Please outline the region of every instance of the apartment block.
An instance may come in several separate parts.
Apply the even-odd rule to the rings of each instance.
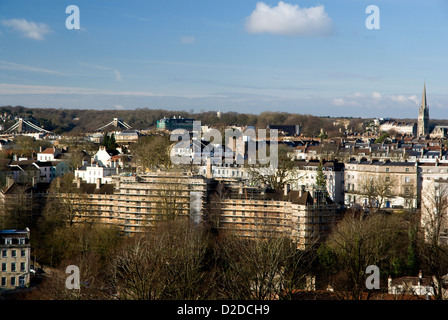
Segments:
[[[26,286],[30,281],[30,231],[28,228],[24,230],[0,230],[0,290],[10,290]]]
[[[119,226],[125,235],[129,235],[143,231],[146,227],[150,227],[159,221],[169,220],[179,216],[188,217],[193,221],[198,223],[202,221],[203,208],[207,195],[207,181],[204,177],[185,172],[165,171],[140,174],[123,174],[112,176],[112,183],[102,185],[100,177],[95,184],[82,182],[81,178],[76,178],[76,192],[68,194],[61,194],[61,199],[70,199],[77,213],[77,220],[94,219],[99,222]]]
[[[349,205],[358,204],[364,206],[368,206],[373,197],[377,198],[372,205],[377,206],[381,206],[384,208],[417,208],[419,201],[419,189],[418,164],[411,162],[401,162],[369,160],[364,159],[356,160],[353,159],[345,164],[345,203]],[[375,185],[384,186],[389,185],[388,190],[384,190],[382,194],[376,194],[372,187]],[[382,203],[377,199],[382,198]]]
[[[340,216],[341,206],[335,203],[320,190],[307,191],[303,188],[299,191],[294,191],[287,188],[282,192],[242,186],[238,188],[230,187],[230,190],[220,204],[218,228],[223,231],[227,231],[239,236],[250,238],[265,238],[272,235],[289,237],[297,244],[298,249],[307,249],[322,242],[326,237]]]

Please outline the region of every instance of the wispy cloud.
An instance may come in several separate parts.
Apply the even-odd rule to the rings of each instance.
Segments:
[[[25,65],[2,60],[0,60],[0,69],[6,70],[23,71],[30,72],[47,74],[60,75],[64,75],[63,73],[52,70]]]
[[[173,95],[161,93],[156,93],[148,91],[128,91],[124,90],[122,91],[110,89],[104,89],[86,88],[78,87],[56,86],[30,85],[14,84],[0,83],[0,94],[9,95],[86,95],[118,96],[129,97],[176,97]],[[199,98],[208,97],[208,95],[196,95],[192,94],[190,95],[177,96],[184,98]]]
[[[1,20],[2,25],[11,28],[15,31],[19,33],[22,37],[37,40],[44,40],[44,38],[48,33],[52,32],[51,28],[47,25],[43,23],[37,23],[32,21],[28,21],[22,18],[23,19],[17,19]]]
[[[377,81],[381,79],[381,77],[379,76],[373,76],[355,73],[344,72],[336,71],[333,71],[329,72],[325,72],[324,74],[329,77],[331,78],[338,79],[358,79],[372,81]]]
[[[301,8],[297,5],[290,4],[280,1],[277,6],[272,7],[262,2],[258,2],[255,9],[250,16],[246,18],[246,30],[250,33],[266,33],[299,36],[324,36],[331,35],[334,31],[331,18],[327,14],[323,5],[307,8]]]
[[[182,45],[183,44],[190,44],[195,42],[196,41],[195,37],[191,36],[185,36],[181,38]]]
[[[92,68],[99,70],[103,70],[110,71],[115,75],[115,80],[118,81],[122,81],[121,73],[117,70],[113,68],[99,65],[88,63],[83,62],[79,62],[79,64],[87,67]]]
[[[151,21],[147,18],[145,18],[131,14],[124,14],[124,17],[138,21],[145,22]]]

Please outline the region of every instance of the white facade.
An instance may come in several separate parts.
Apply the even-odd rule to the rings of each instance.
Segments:
[[[48,148],[42,152],[37,153],[37,161],[52,161],[56,160],[56,158],[61,152],[62,151],[56,148]]]
[[[417,204],[418,196],[417,192],[419,183],[417,172],[417,164],[409,162],[369,161],[363,161],[351,161],[345,164],[345,203],[348,205],[358,204],[364,206],[369,206],[369,200],[365,190],[363,190],[363,184],[367,182],[363,179],[370,178],[377,182],[386,181],[393,181],[390,190],[390,195],[383,197],[382,208],[416,208]]]
[[[105,147],[101,146],[100,148],[94,156],[93,158],[94,162],[100,166],[111,166],[111,162],[112,156],[106,151]]]
[[[92,165],[84,166],[76,170],[75,171],[75,177],[80,178],[88,183],[96,183],[98,178],[101,178],[101,183],[111,183],[112,181],[111,176],[119,173],[118,167],[105,167],[94,164]]]
[[[211,168],[211,176],[214,178],[237,178],[245,180],[249,179],[250,177],[246,169],[242,166],[233,165],[225,164],[218,165],[213,164]],[[199,173],[203,175],[207,175],[207,165],[206,165],[199,167]]]
[[[379,128],[380,131],[388,132],[393,130],[394,131],[401,134],[410,135],[415,135],[417,127],[415,123],[402,123],[393,121],[389,121],[380,125]]]

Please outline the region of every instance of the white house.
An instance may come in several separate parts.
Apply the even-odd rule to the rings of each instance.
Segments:
[[[395,295],[405,295],[432,296],[434,295],[433,278],[423,278],[421,271],[418,277],[402,277],[397,279],[393,279],[389,275],[388,282],[388,293]]]
[[[57,148],[46,148],[46,149],[38,153],[37,154],[37,161],[55,161],[59,154],[61,154],[61,150]]]
[[[88,183],[96,183],[98,178],[100,178],[102,184],[108,183],[112,182],[111,176],[120,173],[119,167],[108,167],[100,166],[96,164],[89,165],[83,166],[75,170],[75,177],[80,178]]]

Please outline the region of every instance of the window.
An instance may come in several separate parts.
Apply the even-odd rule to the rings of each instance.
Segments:
[[[6,263],[2,263],[2,268],[0,269],[4,272],[8,271],[7,270],[7,264]]]
[[[11,256],[14,257],[18,256],[16,254],[16,250],[12,250],[11,252]]]
[[[26,267],[25,269],[26,265],[25,262],[21,262],[20,265],[20,271],[25,271]]]
[[[21,257],[25,257],[26,255],[26,250],[23,250],[22,248],[21,253]]]
[[[11,272],[15,272],[16,270],[16,263],[11,263]]]
[[[7,250],[2,250],[2,257],[7,257]]]
[[[12,238],[5,238],[5,243],[6,245],[11,244],[12,244]]]
[[[1,286],[6,286],[6,277],[2,277],[1,280]]]
[[[15,277],[11,277],[11,284],[10,282],[11,286],[15,286],[16,284],[16,278]]]

